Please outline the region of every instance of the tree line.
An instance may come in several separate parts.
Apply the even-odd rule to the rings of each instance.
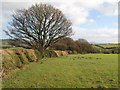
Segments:
[[[58,50],[69,50],[73,52],[80,53],[99,53],[99,49],[92,47],[92,46],[87,40],[83,39],[73,40],[72,38],[68,37],[65,38],[59,41],[53,45],[52,44],[51,49]]]

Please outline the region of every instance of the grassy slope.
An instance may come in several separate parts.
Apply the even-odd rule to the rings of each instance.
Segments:
[[[29,88],[27,87],[46,88],[51,88],[49,87],[56,88],[67,88],[71,87],[74,88],[76,87],[81,88],[86,87],[84,88],[95,87],[99,87],[99,86],[108,88],[107,87],[111,88],[113,87],[117,87],[118,75],[118,55],[116,54],[89,54],[83,55],[77,54],[79,55],[70,55],[65,57],[57,58],[52,58],[44,59],[42,64],[39,63],[41,62],[35,63],[31,63],[31,64],[26,66],[21,70],[16,70],[11,77],[3,78],[3,87],[24,87]],[[96,59],[99,58],[101,59]]]

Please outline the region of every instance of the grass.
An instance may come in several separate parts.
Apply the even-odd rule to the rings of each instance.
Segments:
[[[95,45],[92,45],[93,48],[101,49],[102,48]]]
[[[102,45],[98,45],[103,47],[106,48],[117,47],[118,47],[118,44],[100,44]]]
[[[17,70],[7,77],[3,78],[2,82],[3,88],[32,88],[30,87],[39,88],[89,88],[93,87],[95,88],[99,87],[112,88],[117,88],[118,80],[118,55],[116,54],[88,54],[80,55],[82,54],[78,54],[74,55],[69,55],[64,57],[56,58],[45,58],[39,62],[35,62],[25,66],[22,70],[17,69]]]

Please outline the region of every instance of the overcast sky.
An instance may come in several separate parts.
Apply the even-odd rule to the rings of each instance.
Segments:
[[[52,5],[57,8],[61,10],[65,15],[67,18],[71,20],[73,24],[72,28],[73,28],[74,35],[70,37],[76,40],[80,38],[83,38],[89,41],[89,42],[106,43],[114,43],[118,42],[118,0],[34,0],[34,3],[33,0],[3,0],[0,4],[1,4],[0,7],[1,8],[0,13],[1,11],[0,18],[0,30],[7,29],[6,27],[8,26],[8,22],[10,22],[11,18],[11,13],[12,15],[15,11],[16,10],[22,8],[29,8],[32,4],[39,3],[44,3]],[[2,36],[0,38],[8,38],[8,36],[6,36],[4,32],[2,32]]]

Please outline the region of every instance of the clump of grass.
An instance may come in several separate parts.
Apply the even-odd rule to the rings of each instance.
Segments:
[[[38,60],[42,59],[42,56],[40,52],[36,50],[35,53],[36,56]]]
[[[26,55],[26,59],[27,58],[29,62],[33,62],[35,60],[31,60],[33,59],[29,56],[27,50],[25,54]]]
[[[15,69],[17,67],[21,67],[22,65],[22,64],[18,56],[19,55],[15,55],[17,54],[13,52],[12,54],[8,52],[7,52],[9,56],[8,57],[10,58],[8,58],[4,56],[5,57],[2,61],[2,65],[3,63],[2,67],[5,69],[10,69],[8,68]]]
[[[16,53],[18,56],[22,64],[25,64],[25,62],[23,58],[22,54],[18,53]]]
[[[16,67],[21,68],[22,67],[22,63],[18,55],[16,55],[14,56]]]
[[[18,68],[22,68],[24,65],[30,63],[28,62],[32,62],[36,60],[37,60],[36,55],[35,54],[34,56],[35,52],[32,52],[32,54],[28,52],[30,50],[19,50],[7,49],[6,51],[5,49],[2,55],[3,56],[2,61],[2,67],[4,71],[4,75],[1,76],[4,77],[4,76],[9,74],[11,71],[12,69],[12,71]],[[37,53],[40,59],[40,55],[41,56],[39,52]]]
[[[52,57],[56,57],[57,56],[55,52],[52,50],[49,51],[49,56]]]
[[[8,69],[13,66],[11,62],[11,60],[6,61],[6,60],[2,62],[2,66],[6,69]]]

